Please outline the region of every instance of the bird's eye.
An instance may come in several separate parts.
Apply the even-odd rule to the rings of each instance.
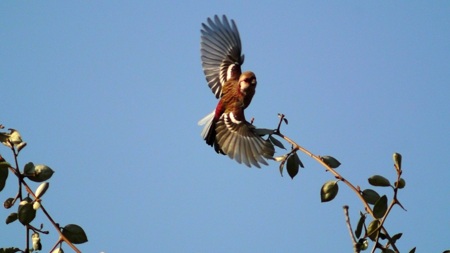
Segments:
[[[251,85],[255,85],[256,83],[256,79],[254,78],[245,78],[247,79],[243,80]]]

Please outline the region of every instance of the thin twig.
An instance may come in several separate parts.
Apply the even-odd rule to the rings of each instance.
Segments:
[[[394,191],[393,198],[386,212],[380,222],[380,228],[382,228],[385,233],[388,244],[385,246],[392,246],[393,250],[398,253],[399,251],[392,239],[390,235],[388,234],[383,225],[393,207],[397,204],[401,206],[404,209],[402,205],[399,202],[397,198],[398,191],[398,187],[394,187]],[[395,182],[399,182],[402,172],[400,169],[397,169],[397,181]],[[378,243],[379,239],[379,232],[378,234],[375,241],[376,242]],[[375,246],[372,250],[372,253],[374,253],[376,248]]]
[[[368,213],[375,219],[375,217],[372,209],[364,198],[360,191],[359,187],[355,187],[353,184],[348,181],[341,175],[335,170],[327,165],[324,161],[322,161],[321,157],[313,154],[313,153],[299,145],[294,141],[290,138],[281,133],[280,128],[282,122],[284,118],[284,114],[279,114],[280,120],[276,130],[272,133],[282,138],[293,146],[293,149],[298,150],[304,153],[312,158],[325,167],[326,171],[328,171],[334,175],[337,179],[345,183],[350,189],[354,191],[363,204],[367,213]],[[380,227],[379,229],[383,231],[395,252],[399,252],[396,246],[391,237],[385,228],[384,229],[383,223],[380,223]],[[395,190],[394,195],[395,204],[399,202],[396,199],[396,192]],[[399,178],[401,173],[401,170],[397,170],[399,171]],[[391,206],[387,213],[390,212]],[[384,222],[385,218],[383,221]]]
[[[18,159],[17,160],[18,154],[12,144],[12,150],[15,158],[15,162],[16,168],[12,168],[14,173],[17,177],[19,181],[19,196],[21,201],[22,199],[22,185],[23,185],[28,193],[29,194],[35,198],[33,199],[37,199],[37,198],[34,193],[25,181],[23,176],[20,172],[19,170]],[[63,235],[60,227],[59,226],[53,219],[41,203],[40,208],[47,217],[58,233],[60,237],[59,241],[63,241],[67,243],[75,252],[80,253],[82,252],[69,240]],[[29,248],[29,241],[27,238],[27,248]],[[29,228],[27,226],[27,235],[28,233]]]
[[[72,243],[63,235],[60,227],[59,226],[53,219],[41,203],[40,208],[47,217],[50,222],[58,233],[61,239],[62,240],[68,244],[72,249],[78,253],[82,252]],[[21,181],[28,193],[34,197],[36,199],[37,199],[34,193],[30,188],[26,182],[22,179]]]
[[[354,234],[353,231],[351,224],[349,215],[348,211],[349,207],[348,205],[344,205],[343,208],[346,221],[346,222],[351,239],[352,239],[353,247],[355,253],[359,253],[360,251]]]

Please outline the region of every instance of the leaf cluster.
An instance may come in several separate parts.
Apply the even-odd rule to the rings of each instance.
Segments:
[[[364,212],[360,212],[360,216],[355,231],[352,230],[350,220],[348,216],[348,206],[344,206],[348,228],[349,228],[355,252],[359,252],[365,250],[369,247],[369,240],[373,242],[372,252],[379,248],[382,252],[400,252],[395,243],[402,237],[402,233],[397,233],[391,236],[385,227],[384,224],[391,210],[395,205],[404,208],[398,199],[398,191],[402,189],[406,186],[406,181],[401,177],[402,173],[402,156],[398,153],[393,153],[393,159],[396,175],[396,179],[393,184],[385,177],[380,175],[374,175],[368,178],[368,183],[375,188],[382,187],[390,187],[392,190],[392,196],[384,195],[380,195],[376,189],[369,188],[362,190],[359,186],[355,186],[345,178],[336,170],[341,164],[337,159],[330,155],[321,156],[315,155],[298,144],[288,137],[281,133],[280,128],[282,124],[288,122],[283,114],[279,114],[279,121],[277,129],[273,130],[266,129],[263,133],[269,135],[268,140],[278,147],[284,149],[284,145],[277,139],[273,136],[279,137],[291,144],[291,150],[285,154],[274,158],[274,160],[280,163],[279,169],[282,176],[285,167],[292,179],[297,175],[300,167],[304,167],[297,153],[299,150],[318,162],[325,167],[326,171],[331,173],[335,178],[324,183],[320,190],[320,196],[321,202],[329,202],[337,197],[339,190],[339,184],[344,184],[350,188],[361,201],[364,207]],[[409,252],[414,253],[415,247]]]
[[[42,250],[40,235],[50,233],[44,229],[44,225],[42,223],[39,228],[31,224],[36,216],[37,212],[41,210],[59,234],[59,238],[51,252],[63,252],[61,244],[65,243],[71,247],[75,252],[81,252],[73,245],[87,242],[87,237],[83,229],[79,226],[74,224],[70,224],[63,227],[56,223],[47,210],[43,207],[44,196],[50,186],[49,180],[52,176],[54,172],[49,166],[41,164],[36,165],[31,162],[27,163],[21,171],[19,168],[18,157],[20,152],[26,145],[18,131],[14,129],[9,129],[10,132],[0,132],[0,142],[11,150],[14,156],[14,166],[7,162],[0,154],[0,192],[4,189],[10,172],[18,178],[18,190],[16,196],[7,198],[4,202],[4,209],[11,209],[18,203],[16,210],[10,213],[6,219],[6,225],[18,221],[24,226],[27,237],[25,251],[15,247],[4,248],[0,248],[0,253],[5,252],[29,252]],[[40,183],[35,191],[31,190],[28,181]],[[26,195],[22,194],[25,189]],[[1,124],[0,128],[4,128]]]

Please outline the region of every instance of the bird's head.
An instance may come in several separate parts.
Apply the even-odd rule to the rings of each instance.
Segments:
[[[254,91],[256,87],[257,83],[255,74],[252,72],[249,71],[242,73],[239,79],[239,85],[240,91],[244,94],[246,94],[248,90],[249,91]]]

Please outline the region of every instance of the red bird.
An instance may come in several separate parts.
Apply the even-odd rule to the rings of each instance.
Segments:
[[[271,159],[274,154],[274,148],[271,142],[265,140],[255,133],[255,127],[245,120],[244,110],[249,106],[254,95],[257,83],[255,74],[251,71],[241,72],[241,66],[244,61],[244,55],[241,55],[241,41],[234,19],[230,24],[224,15],[221,20],[217,15],[213,19],[207,18],[207,24],[203,23],[201,33],[201,57],[203,69],[208,85],[216,97],[220,99],[214,111],[199,121],[199,125],[205,125],[201,135],[208,145],[214,146],[215,152],[225,154],[239,163],[245,163],[249,168],[253,165],[259,168],[261,163],[267,165],[266,159]]]

